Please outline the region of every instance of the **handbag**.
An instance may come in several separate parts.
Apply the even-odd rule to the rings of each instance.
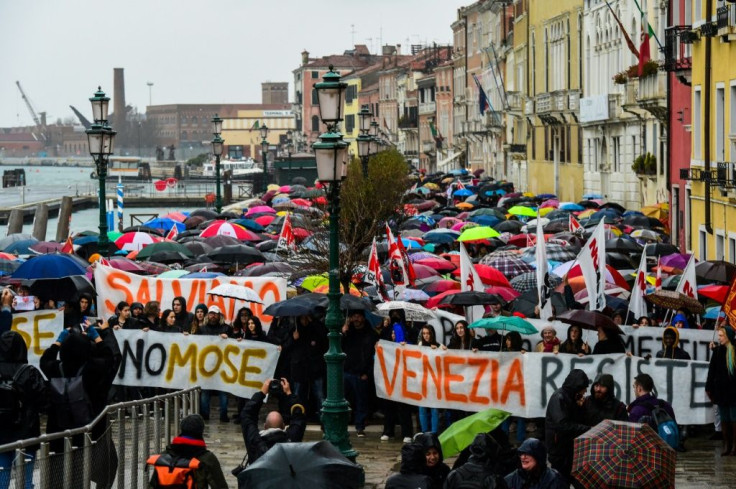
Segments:
[[[247,451],[240,464],[233,469],[231,471],[232,475],[236,477],[245,469],[248,463],[248,456]]]

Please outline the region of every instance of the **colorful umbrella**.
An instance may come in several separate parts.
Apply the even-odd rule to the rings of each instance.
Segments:
[[[537,216],[537,212],[535,208],[524,206],[517,205],[510,208],[508,211],[509,214],[520,216],[535,217]]]
[[[582,486],[602,489],[617,488],[667,489],[673,488],[675,484],[676,452],[647,424],[632,423],[621,421],[605,420],[575,439],[572,474]]]
[[[129,251],[137,251],[142,250],[145,246],[162,241],[162,238],[142,232],[128,232],[119,237],[115,242],[119,249]]]
[[[248,212],[244,215],[247,217],[253,215],[251,214],[264,213],[276,214],[277,211],[271,207],[270,206],[260,205],[261,206],[256,206],[249,208]]]
[[[468,328],[476,328],[509,331],[515,331],[521,334],[533,334],[538,333],[537,328],[531,323],[518,316],[497,316],[493,318],[483,318],[470,324]]]
[[[447,458],[455,455],[470,445],[477,434],[491,432],[503,423],[510,415],[510,413],[494,408],[489,408],[461,419],[453,423],[439,435],[439,439],[441,446],[443,457]]]
[[[645,299],[654,304],[667,309],[676,310],[682,308],[686,308],[691,312],[695,314],[699,314],[704,312],[704,307],[698,300],[685,294],[674,291],[666,290],[658,290],[645,296]]]
[[[492,286],[485,289],[485,292],[499,296],[506,302],[510,302],[520,296],[520,293],[510,287],[496,286]]]
[[[479,277],[484,284],[489,285],[510,286],[509,282],[505,275],[497,269],[491,266],[479,264],[475,264],[474,267],[477,272]],[[453,276],[460,276],[460,270],[458,269],[453,272]]]
[[[255,233],[239,225],[223,220],[218,220],[209,225],[200,233],[200,237],[205,237],[205,238],[219,235],[230,236],[242,241],[262,241],[261,237]]]
[[[500,256],[493,253],[500,253],[498,252],[494,252],[483,257],[480,262],[482,264],[491,266],[497,269],[509,279],[512,279],[521,274],[534,271],[535,269],[532,265],[521,259],[519,254],[515,253],[506,254]]]
[[[457,268],[455,264],[443,258],[437,257],[430,258],[423,258],[412,262],[414,263],[430,267],[442,273],[452,272]]]
[[[500,236],[500,233],[496,230],[490,227],[486,226],[477,226],[465,230],[456,240],[463,242],[480,240],[487,239]]]

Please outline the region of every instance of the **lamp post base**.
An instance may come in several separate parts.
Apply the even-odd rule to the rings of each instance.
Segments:
[[[337,402],[326,400],[323,403],[321,414],[321,421],[324,427],[324,439],[330,442],[347,458],[354,462],[358,456],[358,452],[351,446],[348,432],[346,428],[349,424],[350,416],[350,409],[347,401]]]

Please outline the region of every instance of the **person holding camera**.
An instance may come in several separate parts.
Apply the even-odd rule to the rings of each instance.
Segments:
[[[301,442],[306,428],[305,410],[298,397],[292,393],[290,383],[284,378],[279,379],[269,379],[264,382],[260,392],[255,393],[246,404],[241,413],[241,426],[249,463],[253,463],[277,443],[294,442]],[[287,428],[283,416],[279,411],[270,411],[266,417],[263,430],[259,432],[258,423],[259,413],[267,394],[284,399],[290,415],[290,421]]]

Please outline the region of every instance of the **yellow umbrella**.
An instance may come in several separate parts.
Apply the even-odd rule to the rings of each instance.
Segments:
[[[472,204],[465,202],[460,202],[462,203],[459,203],[454,207],[465,210],[472,209],[474,206]]]
[[[582,219],[590,217],[592,214],[596,212],[596,210],[594,209],[589,209],[580,213],[578,216],[579,219]]]
[[[539,208],[539,213],[542,218],[551,212],[558,209],[551,207],[542,207],[544,208]]]
[[[267,186],[267,190],[270,191],[278,191],[280,190],[280,186],[276,184],[270,184]]]
[[[428,182],[423,185],[423,187],[434,191],[439,190],[439,186],[436,183],[432,182]]]

